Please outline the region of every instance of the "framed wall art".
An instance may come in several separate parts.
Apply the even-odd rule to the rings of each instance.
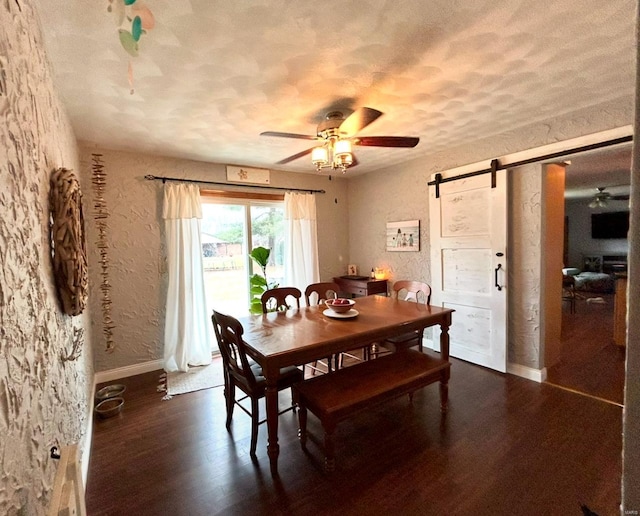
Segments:
[[[408,220],[410,221],[392,222],[387,223],[386,228],[386,250],[396,252],[416,252],[420,250],[420,220]]]

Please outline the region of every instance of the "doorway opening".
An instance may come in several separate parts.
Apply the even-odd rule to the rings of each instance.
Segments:
[[[562,301],[560,358],[547,367],[547,382],[563,388],[619,405],[623,403],[625,375],[625,339],[615,338],[614,325],[616,310],[620,311],[621,276],[626,274],[626,259],[628,244],[626,239],[592,238],[591,228],[592,214],[610,211],[628,210],[628,202],[624,198],[629,189],[631,161],[631,146],[627,144],[567,157],[565,189],[563,276],[571,275],[575,298]],[[607,187],[615,197],[602,206],[592,202],[601,187]]]

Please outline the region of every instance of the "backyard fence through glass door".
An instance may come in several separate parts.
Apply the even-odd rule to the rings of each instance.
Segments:
[[[203,215],[201,229],[205,288],[208,315],[214,309],[236,317],[241,317],[249,314],[250,298],[249,278],[254,272],[261,274],[260,268],[249,257],[250,250],[259,246],[270,249],[271,253],[266,272],[269,284],[281,284],[284,273],[283,257],[284,253],[284,207],[282,201],[263,201],[246,198],[240,199],[236,198],[230,199],[202,195],[202,209]],[[216,352],[217,344],[213,331],[212,324],[208,326]]]

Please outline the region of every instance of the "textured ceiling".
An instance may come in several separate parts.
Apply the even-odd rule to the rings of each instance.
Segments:
[[[130,57],[120,43],[118,12],[124,9],[122,0],[69,0],[62,2],[40,0],[36,2],[55,79],[79,139],[106,147],[222,163],[313,173],[308,156],[281,167],[274,163],[311,146],[309,141],[259,136],[263,130],[315,134],[316,125],[330,109],[341,108],[346,112],[366,105],[385,113],[359,134],[364,135],[419,136],[421,141],[414,149],[356,148],[359,165],[349,173],[364,173],[536,122],[634,94],[635,4],[632,0],[492,1],[434,0],[370,1],[332,0],[313,2],[279,0],[245,1],[147,0],[146,5],[155,18],[155,26],[140,36],[138,57]],[[126,9],[146,13],[141,0]],[[129,67],[131,63],[134,93],[130,93]]]

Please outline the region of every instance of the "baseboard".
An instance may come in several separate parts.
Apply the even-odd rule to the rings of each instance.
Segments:
[[[94,404],[96,390],[95,373],[94,376],[94,382],[92,387],[92,391],[88,409],[89,413],[87,419],[87,426],[85,430],[85,434],[84,441],[81,445],[82,452],[81,457],[81,468],[83,485],[83,489],[86,493],[86,489],[88,477],[88,472],[90,460],[93,431],[93,424],[94,420],[93,416]]]
[[[509,363],[507,366],[507,373],[541,383],[546,380],[547,372],[546,368],[538,369],[533,368],[525,366],[519,364]]]
[[[540,383],[544,382],[546,380],[547,372],[546,368],[540,369],[536,369],[513,363],[509,363],[507,366],[507,373],[534,381]],[[434,343],[432,340],[424,338],[423,341],[423,347],[430,349],[434,349]]]
[[[164,363],[163,359],[158,359],[156,360],[142,363],[109,370],[96,372],[94,379],[94,385],[114,380],[163,369]]]

